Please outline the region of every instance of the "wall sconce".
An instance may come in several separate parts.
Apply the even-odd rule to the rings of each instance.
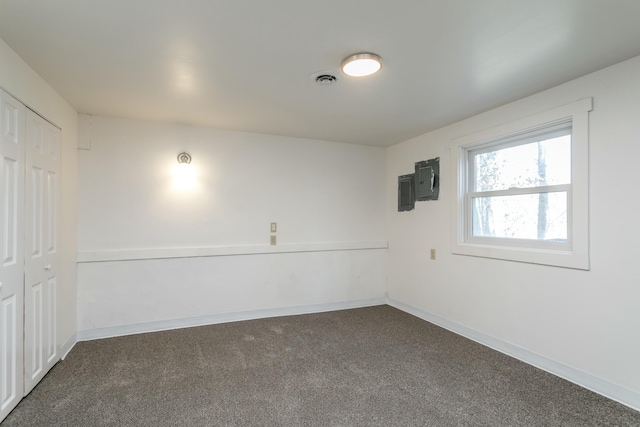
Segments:
[[[181,190],[186,190],[194,188],[196,184],[195,173],[194,167],[190,165],[192,159],[190,155],[185,152],[181,152],[177,157],[178,164],[174,170],[174,186]]]

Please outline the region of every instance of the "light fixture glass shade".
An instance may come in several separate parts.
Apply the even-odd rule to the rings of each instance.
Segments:
[[[342,61],[342,69],[344,73],[350,76],[359,77],[371,75],[380,70],[382,66],[382,60],[380,56],[372,53],[360,53],[349,56]]]
[[[191,157],[187,152],[183,152],[177,155],[178,164],[174,166],[173,172],[174,178],[173,182],[175,188],[181,191],[190,190],[194,189],[197,183],[195,170],[191,162]]]
[[[173,184],[175,189],[182,191],[191,190],[195,188],[197,183],[196,176],[196,172],[193,166],[186,162],[177,164],[173,169]]]

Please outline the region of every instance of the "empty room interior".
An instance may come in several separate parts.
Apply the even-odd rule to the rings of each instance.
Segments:
[[[530,0],[271,1],[137,0],[133,1],[1,0],[0,5],[1,183],[0,346],[0,422],[16,425],[640,425],[640,288],[637,171],[640,149],[640,1]],[[369,75],[351,65],[375,65]]]

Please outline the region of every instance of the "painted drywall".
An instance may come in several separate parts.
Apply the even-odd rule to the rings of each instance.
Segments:
[[[325,305],[383,298],[386,290],[385,275],[386,250],[369,250],[365,251],[343,251],[206,257],[90,263],[79,264],[81,317],[80,329],[86,336],[90,330],[120,326],[234,313],[248,313],[271,309]]]
[[[62,129],[59,220],[57,234],[59,239],[60,265],[57,299],[59,317],[57,324],[57,335],[58,345],[64,351],[74,343],[77,329],[77,284],[76,263],[77,239],[77,112],[1,39],[0,42],[0,86],[26,105]]]
[[[602,380],[629,392],[631,403],[640,408],[640,338],[640,272],[638,268],[640,225],[637,218],[640,202],[637,196],[637,160],[640,156],[640,78],[640,58],[636,58],[549,90],[421,136],[389,148],[387,162],[387,200],[389,252],[388,265],[390,298],[464,328],[478,332]],[[457,255],[450,252],[453,213],[449,141],[464,135],[503,124],[587,97],[594,97],[594,108],[590,115],[590,271],[585,271]],[[396,204],[397,176],[412,172],[414,162],[440,156],[442,166],[440,200],[417,203],[415,211],[398,213]],[[429,260],[430,248],[436,249],[436,260]]]
[[[79,150],[79,261],[80,330],[213,314],[383,297],[386,289],[385,149],[380,148],[134,120],[92,116],[89,150]],[[173,177],[177,154],[185,150],[191,155],[195,181],[193,188],[177,188]],[[289,248],[289,253],[270,253],[270,222],[277,222],[277,247]],[[195,251],[217,254],[213,257],[188,258]],[[167,252],[188,257],[160,260]],[[85,262],[108,254],[110,262]],[[131,259],[131,252],[148,259]]]

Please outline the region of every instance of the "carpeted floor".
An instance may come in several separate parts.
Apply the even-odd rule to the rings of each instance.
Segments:
[[[240,322],[122,337],[78,343],[64,361],[60,362],[5,420],[2,426],[419,426],[640,426],[640,413],[587,390],[388,306]]]

